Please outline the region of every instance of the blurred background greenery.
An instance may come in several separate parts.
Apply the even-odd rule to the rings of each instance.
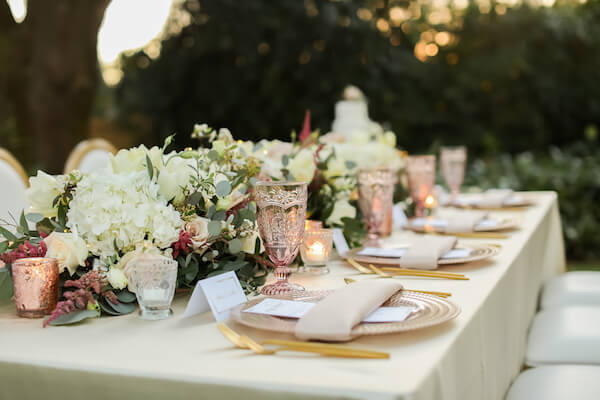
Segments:
[[[399,147],[411,153],[434,152],[443,144],[467,144],[471,160],[466,183],[483,188],[503,186],[521,190],[555,190],[559,193],[568,257],[572,260],[597,260],[600,256],[600,163],[598,131],[600,124],[600,0],[237,0],[169,0],[170,12],[162,33],[134,51],[114,54],[109,62],[96,56],[97,34],[116,0],[53,0],[28,0],[25,20],[13,23],[4,1],[0,1],[0,145],[14,152],[31,172],[40,167],[59,172],[72,145],[85,137],[102,136],[121,148],[141,143],[154,146],[176,131],[178,146],[190,145],[188,134],[196,121],[229,128],[240,139],[288,138],[291,130],[300,128],[305,109],[311,109],[313,126],[325,133],[330,129],[334,104],[347,84],[359,86],[368,97],[370,116],[396,132]],[[125,18],[123,34],[148,20],[147,10],[140,2]],[[53,24],[43,23],[51,15]]]

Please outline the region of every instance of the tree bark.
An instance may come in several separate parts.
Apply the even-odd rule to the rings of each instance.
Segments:
[[[67,156],[76,143],[87,136],[92,106],[99,77],[97,57],[97,33],[109,0],[29,0],[26,19],[20,24],[12,23],[0,30],[0,35],[10,40],[10,58],[3,58],[10,61],[0,73],[6,84],[7,97],[13,103],[19,134],[29,149],[24,160],[28,165],[36,164],[52,173],[61,173]],[[0,26],[7,20],[5,14],[0,8]]]

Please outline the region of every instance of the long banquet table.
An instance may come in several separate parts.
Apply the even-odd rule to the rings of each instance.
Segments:
[[[390,352],[390,360],[342,359],[287,353],[270,356],[253,355],[247,350],[236,349],[217,331],[212,314],[206,313],[185,319],[181,318],[188,296],[175,298],[174,317],[163,321],[144,321],[133,315],[90,320],[77,326],[42,328],[41,321],[17,318],[13,305],[0,307],[0,399],[62,399],[66,398],[97,399],[123,398],[130,399],[239,398],[249,399],[292,398],[445,399],[501,399],[522,366],[528,327],[536,310],[539,289],[548,278],[563,271],[565,264],[557,197],[554,192],[528,192],[537,204],[523,211],[501,212],[521,220],[521,228],[505,240],[468,239],[501,244],[502,250],[494,259],[442,269],[466,274],[471,280],[460,281],[408,278],[400,278],[407,288],[452,292],[451,300],[459,304],[463,312],[453,321],[436,327],[400,334],[359,338],[349,345]],[[331,263],[332,273],[322,277],[293,275],[292,280],[311,288],[330,288],[343,286],[345,276],[356,277],[356,272],[340,260]],[[293,337],[246,328],[232,323],[232,327],[256,339]],[[395,233],[401,241],[408,233]]]

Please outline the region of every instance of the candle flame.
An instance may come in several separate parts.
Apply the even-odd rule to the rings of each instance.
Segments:
[[[433,208],[434,207],[436,202],[434,197],[432,195],[428,195],[426,199],[425,200],[425,206],[429,208]]]
[[[324,255],[325,251],[325,247],[324,246],[321,242],[317,241],[316,241],[309,246],[309,252],[313,254],[311,255]]]

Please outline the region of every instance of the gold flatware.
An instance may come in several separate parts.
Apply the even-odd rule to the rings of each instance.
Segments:
[[[382,271],[387,271],[394,272],[393,276],[409,276],[422,277],[448,279],[461,280],[469,280],[469,278],[462,274],[451,273],[438,271],[424,270],[416,270],[397,267],[384,267],[378,268],[371,264],[370,264],[368,269],[349,257],[347,260],[355,269],[364,274],[370,274],[377,273],[379,276],[392,277],[388,274],[386,274]],[[374,271],[379,269],[379,273]]]
[[[506,239],[510,236],[502,233],[486,232],[466,232],[448,233],[433,231],[425,231],[424,234],[429,234],[445,236],[453,236],[463,238],[471,238],[492,239]]]
[[[385,267],[381,267],[381,270],[395,273],[395,275],[406,276],[419,276],[440,278],[445,279],[464,280],[468,280],[470,279],[463,274],[453,273],[440,271],[424,270],[419,270],[407,269],[399,267],[394,267],[389,266]]]
[[[296,341],[277,340],[273,339],[264,341],[260,344],[247,336],[239,334],[223,323],[218,323],[217,327],[226,338],[236,346],[240,348],[252,350],[256,354],[264,354],[262,355],[274,354],[280,351],[293,351],[313,353],[328,356],[352,358],[364,358],[385,359],[390,358],[389,353],[379,352],[336,345],[321,343],[312,343]],[[274,349],[268,349],[262,346],[266,344],[282,346]]]
[[[391,278],[394,276],[389,275],[373,265],[374,264],[369,264],[368,267],[374,272],[381,277],[386,278]]]
[[[446,298],[452,296],[452,294],[448,292],[430,291],[412,289],[404,288],[403,290],[420,293],[434,295],[439,297]],[[346,284],[350,284],[356,282],[356,280],[349,278],[344,278],[344,280]]]

